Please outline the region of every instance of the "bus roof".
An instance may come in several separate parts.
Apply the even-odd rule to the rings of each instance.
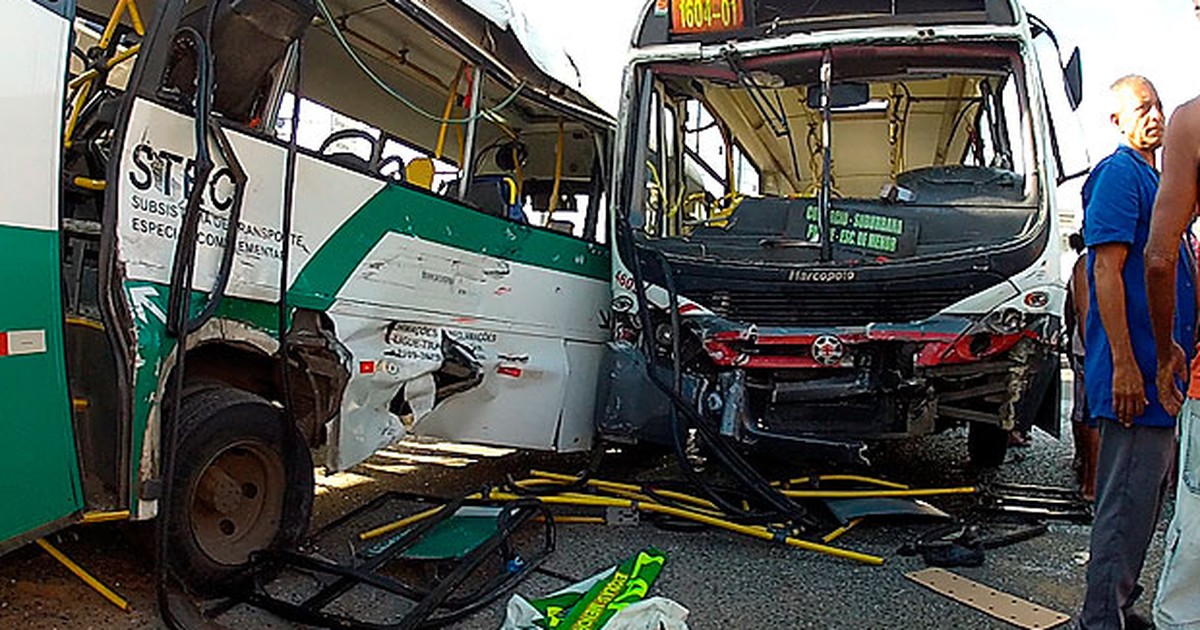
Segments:
[[[367,56],[386,58],[401,51],[435,69],[444,64],[447,46],[465,58],[488,67],[494,77],[510,89],[523,82],[526,88],[603,126],[614,126],[615,122],[609,113],[582,93],[579,72],[562,43],[563,37],[537,29],[514,0],[323,0],[333,15],[347,23],[363,38],[371,40]],[[100,22],[113,10],[117,0],[79,0],[79,9]],[[138,7],[148,25],[161,0],[139,0]],[[413,20],[435,37],[413,31]],[[388,8],[409,17],[411,21],[389,13]],[[321,24],[317,30],[328,31],[328,25]],[[309,4],[315,0],[292,0]]]

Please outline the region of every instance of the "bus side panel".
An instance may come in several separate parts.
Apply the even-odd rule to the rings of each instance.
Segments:
[[[0,200],[0,327],[0,543],[68,517],[82,508],[78,467],[73,436],[64,361],[57,220],[62,105],[70,21],[28,0],[0,2],[0,38],[8,65],[0,75],[0,93],[4,100],[6,144],[0,155],[0,187],[5,191]]]
[[[331,469],[345,469],[407,433],[458,441],[544,450],[578,451],[590,447],[592,398],[606,335],[603,315],[611,296],[607,278],[611,262],[607,249],[581,240],[482,213],[452,201],[398,186],[388,186],[358,211],[314,257],[291,288],[299,304],[336,294],[328,312],[354,360],[341,414],[332,427]]]

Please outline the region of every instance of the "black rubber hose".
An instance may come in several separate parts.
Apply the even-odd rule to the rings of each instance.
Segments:
[[[304,48],[302,38],[296,42],[292,80],[292,116],[284,178],[284,192],[281,221],[282,241],[279,286],[279,304],[277,324],[278,351],[280,363],[282,409],[280,415],[283,452],[289,455],[296,452],[297,446],[308,449],[308,444],[296,444],[304,439],[298,435],[296,420],[294,416],[288,339],[289,321],[288,286],[291,252],[296,169],[298,154],[298,127],[302,95],[301,72]],[[238,188],[236,207],[240,208],[242,183]],[[222,277],[227,280],[228,273],[223,260]],[[226,240],[227,247],[232,248],[234,244],[232,240]],[[235,170],[235,181],[241,168],[239,164]],[[234,219],[231,213],[231,226]],[[212,304],[215,311],[215,300]]]
[[[167,334],[183,339],[189,330],[190,308],[190,298],[199,223],[199,213],[205,187],[201,185],[194,185],[188,197],[173,262],[168,307]],[[197,71],[194,117],[196,151],[195,166],[195,182],[206,182],[214,167],[208,147],[208,126],[212,85],[211,69],[212,61],[207,44],[207,38],[191,27],[182,27],[178,33],[192,38],[196,59]],[[213,12],[210,8],[210,16],[206,30],[210,33]]]
[[[525,496],[548,496],[568,492],[585,491],[588,487],[588,483],[598,470],[604,454],[604,447],[600,441],[596,440],[591,450],[586,468],[578,473],[573,480],[565,484],[547,484],[543,487],[523,487],[518,485],[511,474],[506,475],[506,481],[503,485],[504,489],[514,494]]]
[[[228,285],[236,252],[236,242],[239,231],[244,192],[248,177],[220,123],[214,119],[211,123],[220,153],[230,169],[234,182],[234,192],[225,234],[224,247],[216,279],[204,306],[199,313],[188,321],[188,332],[195,332],[214,315],[222,300]],[[206,181],[207,177],[196,181],[201,182]]]
[[[168,593],[169,569],[168,550],[169,516],[174,492],[175,450],[178,444],[178,419],[183,399],[190,294],[196,241],[195,232],[198,227],[198,212],[204,186],[195,186],[189,195],[184,227],[191,228],[191,239],[187,238],[182,230],[174,259],[168,309],[167,333],[176,338],[175,361],[172,372],[170,412],[160,415],[161,438],[159,513],[156,520],[155,586],[157,607],[161,619],[171,630],[184,630],[184,626],[171,610]],[[207,124],[212,93],[212,61],[207,43],[211,37],[216,11],[216,1],[208,5],[204,35],[189,26],[178,31],[193,38],[197,60],[197,89],[195,99],[196,181],[205,181],[213,167],[207,148]]]
[[[763,516],[732,503],[715,491],[692,466],[683,443],[684,424],[680,422],[679,413],[683,413],[702,440],[710,447],[717,458],[753,496],[758,497],[777,514],[789,518],[806,527],[813,527],[815,523],[805,509],[773,487],[739,454],[730,447],[705,421],[681,393],[682,371],[679,343],[681,329],[678,314],[678,295],[669,262],[661,251],[656,253],[668,295],[672,334],[673,374],[676,388],[663,383],[653,369],[653,328],[649,313],[650,303],[646,295],[641,254],[630,233],[629,241],[633,244],[635,287],[641,307],[638,312],[643,321],[643,338],[647,359],[647,378],[671,400],[669,411],[675,454],[688,479],[699,488],[723,511],[737,519],[757,519]]]
[[[741,482],[780,513],[807,525],[813,524],[805,510],[775,488],[764,478],[718,434],[712,431],[711,426],[688,404],[686,410],[697,431],[725,466],[738,477]],[[675,393],[682,399],[682,370],[680,344],[681,330],[678,305],[678,294],[670,264],[663,252],[656,252],[664,275],[664,283],[668,292],[670,314]],[[751,516],[752,512],[736,508],[728,513],[743,517]],[[678,409],[673,406],[671,410],[673,422],[677,422]],[[709,487],[709,494],[720,499],[720,495]],[[679,438],[678,431],[675,438],[678,444]],[[724,505],[733,505],[726,501]]]

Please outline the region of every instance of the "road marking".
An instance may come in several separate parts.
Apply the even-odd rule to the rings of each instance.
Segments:
[[[159,296],[157,289],[152,286],[137,286],[129,289],[130,300],[136,319],[143,323],[149,323],[148,315],[164,323],[166,322],[166,315],[155,301]]]

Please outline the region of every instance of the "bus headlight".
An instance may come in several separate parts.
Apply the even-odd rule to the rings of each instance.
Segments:
[[[1027,322],[1025,313],[1015,308],[1010,308],[994,311],[985,318],[984,322],[987,327],[994,332],[1005,335],[1015,334],[1021,331],[1025,328]]]

